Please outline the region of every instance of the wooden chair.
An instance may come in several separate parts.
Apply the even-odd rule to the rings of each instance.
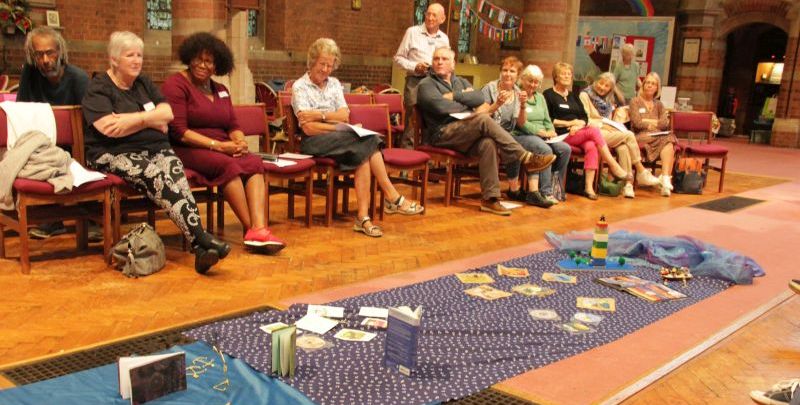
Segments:
[[[348,106],[352,105],[363,104],[372,104],[373,102],[372,98],[372,94],[368,93],[345,93],[344,96],[346,102]]]
[[[720,173],[718,192],[723,192],[724,178],[726,168],[728,151],[726,147],[711,143],[714,137],[712,126],[713,118],[713,113],[709,112],[695,112],[675,111],[670,114],[671,124],[672,131],[677,135],[680,133],[687,133],[687,143],[681,143],[681,156],[686,157],[693,157],[703,159],[705,168],[714,170]],[[713,166],[709,163],[711,159],[721,159],[721,166]],[[692,133],[701,135],[697,143],[693,143]]]
[[[392,148],[392,128],[390,124],[388,104],[373,104],[371,105],[350,105],[350,122],[354,124],[360,124],[364,127],[384,135],[387,147],[382,151],[384,163],[388,173],[404,171],[409,173],[408,178],[396,177],[391,178],[394,183],[404,183],[412,186],[415,194],[418,187],[420,191],[420,205],[426,207],[427,184],[429,172],[428,164],[431,155],[420,151],[397,148]],[[380,200],[380,218],[383,219],[384,209],[384,194],[381,189],[379,196]]]
[[[267,84],[263,82],[255,82],[255,89],[256,103],[263,103],[265,107],[265,111],[268,121],[273,121],[278,113],[278,102],[277,93]]]
[[[445,184],[444,205],[449,206],[452,198],[455,198],[458,194],[458,186],[457,182],[463,177],[473,177],[476,175],[475,170],[469,170],[468,166],[476,167],[479,158],[467,156],[455,150],[423,144],[423,133],[425,128],[425,124],[419,107],[415,106],[414,111],[414,124],[415,150],[423,152],[429,155],[432,161],[442,167],[444,172],[435,174],[439,177],[443,177]]]
[[[266,194],[265,207],[265,219],[269,224],[269,205],[270,196],[279,192],[284,192],[288,194],[288,215],[289,219],[294,219],[294,197],[299,196],[305,197],[305,224],[308,228],[311,224],[312,210],[313,171],[314,165],[313,159],[298,159],[294,165],[283,167],[264,161]],[[234,105],[234,111],[238,123],[244,133],[249,136],[254,135],[259,136],[262,152],[267,152],[269,148],[269,129],[263,112],[265,107],[262,103],[252,105]],[[288,182],[287,186],[279,185],[270,185],[270,180],[279,180]],[[300,179],[300,186],[294,183]]]
[[[104,179],[83,184],[67,193],[55,194],[53,185],[44,181],[17,178],[13,183],[13,190],[17,198],[17,210],[0,212],[0,257],[6,258],[4,228],[7,227],[18,232],[20,247],[20,264],[22,273],[26,274],[30,273],[30,253],[28,227],[35,224],[46,223],[61,220],[76,220],[77,249],[85,250],[88,244],[86,220],[96,216],[99,206],[102,213],[103,232],[105,236],[103,240],[103,256],[107,264],[110,260],[111,234],[111,181]],[[71,146],[73,158],[80,164],[84,165],[83,140],[83,120],[80,106],[53,107],[56,124],[58,146]],[[7,147],[7,117],[5,111],[0,110],[0,147]]]
[[[405,129],[404,125],[406,112],[403,105],[403,94],[393,93],[374,94],[374,100],[376,104],[386,104],[388,107],[390,116],[393,114],[399,114],[398,125],[391,125],[391,132],[394,134],[402,134]]]

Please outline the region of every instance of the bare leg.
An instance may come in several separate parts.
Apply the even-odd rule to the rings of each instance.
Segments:
[[[363,218],[368,216],[370,191],[370,179],[371,173],[369,161],[366,161],[357,167],[354,173],[354,185],[356,193],[357,203],[357,217],[360,221]]]
[[[627,178],[628,174],[619,164],[614,158],[611,154],[609,149],[607,145],[603,145],[603,146],[599,148],[599,152],[604,161],[608,164],[611,171],[613,175],[617,177],[622,179]]]
[[[585,170],[585,192],[590,195],[595,194],[594,189],[593,189],[596,172],[596,170],[592,170],[589,169]]]
[[[265,187],[264,176],[259,174],[254,174],[249,177],[246,182],[245,189],[252,229],[257,229],[266,227],[264,215],[265,209]]]
[[[539,189],[539,175],[537,174],[529,174],[528,177],[528,183],[529,191],[534,192],[538,191]],[[509,184],[511,187],[511,183],[509,180]],[[518,179],[516,182],[519,183]]]
[[[663,147],[660,153],[660,157],[662,162],[661,169],[663,175],[671,176],[673,168],[674,162],[674,148],[672,144]]]
[[[223,194],[225,199],[229,204],[245,230],[251,228],[251,217],[248,209],[247,198],[241,178],[237,177],[225,184],[223,190]]]
[[[512,191],[517,191],[520,189],[520,185],[519,178],[514,178],[516,179],[509,179],[508,181],[509,189]],[[530,174],[529,176],[529,180],[531,178]],[[537,186],[538,188],[538,184],[537,182]],[[529,183],[530,185],[530,180]]]

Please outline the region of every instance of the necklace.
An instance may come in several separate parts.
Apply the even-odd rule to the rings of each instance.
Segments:
[[[204,93],[207,94],[211,94],[212,90],[211,91],[211,86],[210,81],[208,81],[206,82],[195,86],[199,89]]]

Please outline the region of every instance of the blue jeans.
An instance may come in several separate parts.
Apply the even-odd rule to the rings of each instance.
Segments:
[[[515,140],[527,150],[536,154],[548,154],[552,153],[556,155],[556,159],[552,165],[538,173],[539,177],[539,188],[541,193],[546,196],[552,195],[553,187],[553,178],[552,173],[557,171],[557,180],[563,185],[566,176],[571,150],[570,146],[563,142],[558,142],[551,144],[547,144],[541,137],[534,135],[512,135]],[[509,179],[517,178],[519,175],[520,161],[506,163],[506,173]]]

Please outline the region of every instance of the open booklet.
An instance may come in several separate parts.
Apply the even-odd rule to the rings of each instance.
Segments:
[[[130,399],[133,405],[141,404],[164,396],[174,392],[186,390],[185,352],[176,352],[158,355],[134,357],[121,357],[118,362],[119,384],[119,393],[123,399]]]
[[[627,132],[629,131],[625,126],[624,124],[604,117],[602,120],[603,124],[609,125],[622,132]]]
[[[338,131],[347,131],[354,132],[361,137],[371,136],[374,135],[381,136],[381,134],[371,130],[361,127],[361,126],[344,123],[337,123],[334,128]]]
[[[468,112],[453,113],[449,114],[450,116],[459,120],[463,120],[471,117],[474,113],[470,111],[466,111]]]

